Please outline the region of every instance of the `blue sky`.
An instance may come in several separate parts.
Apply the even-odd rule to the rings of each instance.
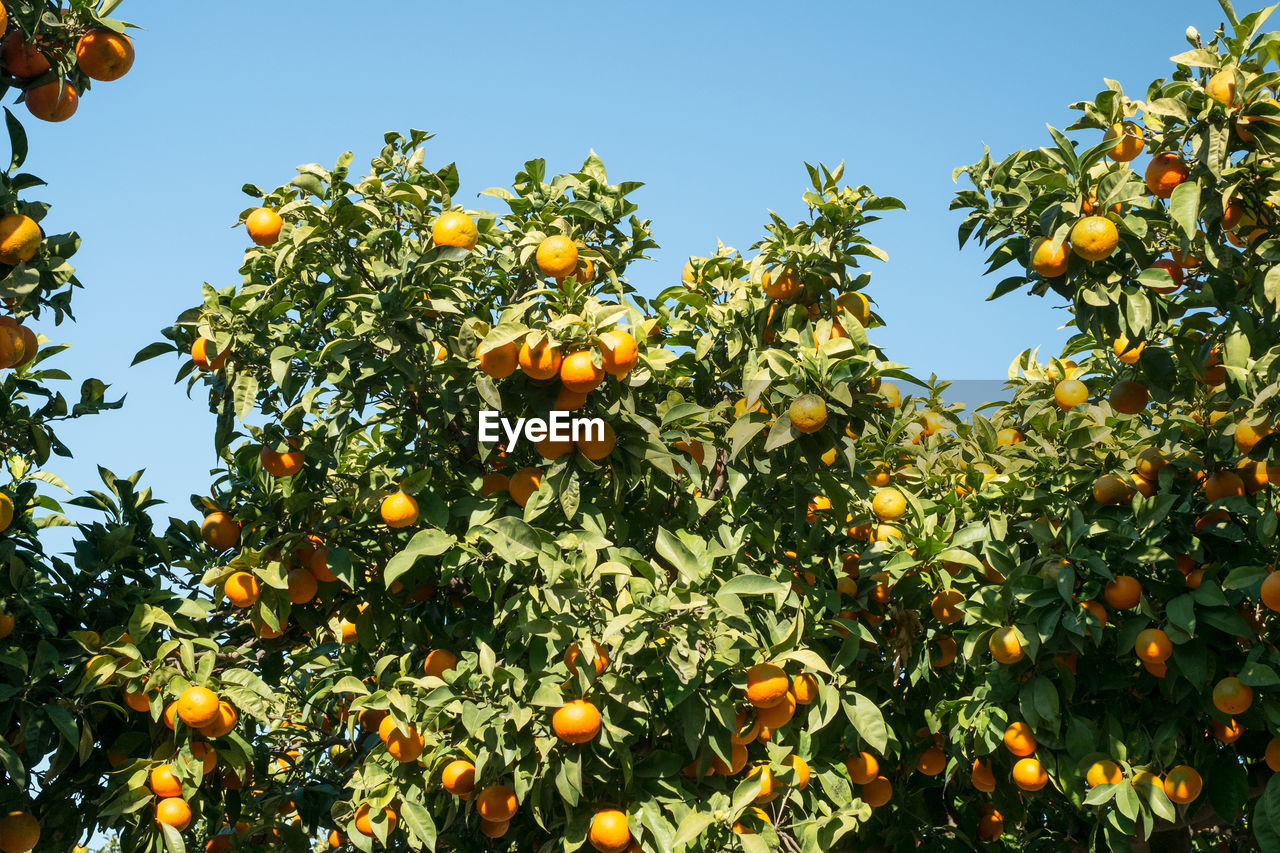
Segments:
[[[176,358],[129,368],[131,357],[182,310],[199,302],[200,283],[233,284],[247,238],[232,225],[249,200],[238,191],[246,181],[269,187],[288,181],[301,162],[331,163],[348,148],[365,165],[387,130],[417,127],[435,132],[427,162],[460,165],[463,202],[492,207],[497,199],[468,200],[485,187],[507,184],[525,159],[544,157],[553,173],[573,170],[594,147],[615,179],[647,182],[635,196],[663,246],[652,263],[635,268],[634,282],[647,295],[675,281],[686,256],[714,251],[716,238],[744,250],[762,234],[767,209],[799,219],[808,163],[846,161],[846,181],[900,197],[908,205],[867,232],[891,259],[874,267],[870,294],[888,324],[871,335],[889,357],[950,379],[1001,378],[1017,351],[1038,345],[1057,353],[1064,314],[1047,301],[1016,295],[984,303],[996,279],[982,279],[982,253],[957,250],[958,213],[948,212],[953,167],[975,161],[989,144],[997,156],[1046,142],[1045,122],[1062,127],[1075,119],[1067,104],[1095,95],[1109,76],[1140,97],[1150,79],[1169,75],[1188,23],[1209,34],[1224,17],[1215,2],[951,3],[433,3],[403,0],[360,6],[326,0],[204,3],[127,0],[116,14],[139,24],[136,66],[123,80],[95,86],[71,121],[53,126],[26,119],[33,149],[25,167],[50,182],[38,195],[55,205],[45,228],[80,232],[78,324],[37,330],[74,348],[58,361],[77,378],[97,375],[128,396],[124,409],[67,426],[61,433],[78,457],[50,465],[78,490],[94,486],[98,462],[123,474],[145,466],[149,483],[177,515],[195,517],[186,496],[208,488],[214,418],[173,383]]]

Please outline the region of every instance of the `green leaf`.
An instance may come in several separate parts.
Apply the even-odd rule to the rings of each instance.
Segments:
[[[1259,846],[1260,853],[1280,853],[1280,773],[1271,775],[1263,792],[1256,801],[1252,822],[1254,834]]]
[[[6,106],[5,110],[5,118],[11,145],[11,163],[8,171],[12,172],[20,167],[25,160],[28,150],[28,140],[23,126]]]
[[[407,545],[387,562],[383,575],[384,582],[387,586],[413,568],[419,558],[441,555],[456,543],[456,537],[438,529],[425,529],[416,533]]]
[[[672,848],[678,848],[700,837],[705,830],[714,822],[714,817],[709,813],[698,811],[690,811],[680,823],[672,844]]]
[[[842,702],[846,715],[866,744],[874,750],[883,754],[888,744],[888,729],[880,708],[868,698],[855,692],[850,699],[843,699]]]
[[[537,555],[540,543],[536,532],[523,519],[512,516],[505,516],[493,520],[478,528],[477,532],[493,546],[495,552],[504,559],[510,562],[519,562],[531,559]]]
[[[1200,189],[1199,184],[1192,181],[1185,181],[1174,188],[1169,200],[1169,211],[1170,217],[1179,227],[1184,235],[1190,238],[1196,234],[1199,215]]]

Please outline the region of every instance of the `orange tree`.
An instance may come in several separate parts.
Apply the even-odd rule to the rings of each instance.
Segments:
[[[309,164],[241,215],[251,240],[238,286],[214,289],[139,357],[189,352],[179,375],[208,390],[224,470],[199,508],[207,550],[183,561],[214,593],[181,605],[208,615],[165,678],[196,680],[246,715],[238,733],[220,737],[179,721],[143,765],[172,772],[207,849],[337,847],[481,850],[962,849],[984,845],[1042,849],[1278,849],[1280,762],[1275,544],[1276,247],[1273,208],[1280,108],[1272,98],[1274,37],[1224,4],[1232,29],[1176,58],[1177,72],[1132,101],[1115,85],[1080,108],[1079,143],[1053,130],[1052,146],[968,166],[962,234],[992,248],[992,269],[1019,264],[994,295],[1022,288],[1068,297],[1077,331],[1060,359],[1021,354],[1010,370],[1011,399],[963,422],[935,382],[914,399],[886,380],[912,378],[866,339],[874,325],[862,259],[884,257],[860,232],[897,201],[840,184],[842,169],[812,168],[804,221],[773,220],[747,256],[727,247],[687,263],[678,283],[647,300],[628,286],[627,269],[656,244],[629,197],[637,183],[611,184],[594,155],[576,173],[548,178],[541,160],[527,163],[509,190],[489,190],[505,213],[461,208],[456,169],[426,167],[424,133],[390,134],[366,177]],[[609,424],[598,439],[479,441],[483,409],[513,420],[567,412]],[[153,819],[132,769],[115,784],[141,838]]]
[[[28,196],[43,181],[21,170],[29,151],[23,125],[5,108],[10,160],[0,178],[0,371],[0,445],[6,477],[0,493],[0,629],[0,850],[11,853],[37,849],[65,851],[92,829],[115,822],[124,812],[113,786],[104,785],[105,774],[115,766],[145,773],[139,755],[167,754],[151,743],[164,724],[130,724],[126,704],[139,708],[151,701],[143,690],[180,688],[180,662],[190,659],[193,620],[204,613],[203,605],[178,598],[169,590],[184,580],[169,569],[171,560],[190,551],[197,532],[177,526],[164,535],[157,534],[148,511],[156,502],[134,476],[121,478],[101,468],[104,487],[68,501],[103,517],[77,524],[68,559],[48,553],[40,534],[45,528],[70,524],[53,489],[66,486],[45,467],[53,457],[71,455],[57,434],[62,422],[119,407],[100,380],[88,379],[69,397],[60,388],[70,377],[52,364],[62,348],[38,333],[71,318],[71,295],[80,285],[70,261],[80,242],[76,234],[46,234],[40,226],[49,206]],[[89,83],[116,80],[130,69],[134,50],[121,22],[105,17],[116,4],[73,0],[65,9],[54,3],[9,0],[0,7],[0,88],[16,91],[34,117],[57,122],[70,118]],[[154,663],[172,652],[177,659],[164,666]]]

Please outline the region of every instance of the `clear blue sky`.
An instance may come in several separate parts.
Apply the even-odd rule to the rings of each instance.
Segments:
[[[525,159],[545,157],[552,172],[571,171],[594,147],[614,178],[647,182],[636,197],[662,245],[654,263],[635,268],[635,283],[647,294],[676,280],[685,257],[713,250],[717,239],[744,250],[761,235],[768,208],[794,220],[803,213],[804,162],[847,163],[846,181],[900,197],[909,206],[867,232],[891,257],[875,268],[870,294],[889,325],[872,333],[891,358],[948,378],[1001,378],[1018,350],[1038,345],[1056,354],[1064,314],[1045,301],[1017,295],[984,304],[996,279],[982,279],[982,253],[957,250],[958,213],[948,212],[952,168],[978,159],[986,142],[997,156],[1046,142],[1045,122],[1062,127],[1075,119],[1067,104],[1095,95],[1109,76],[1140,97],[1150,79],[1169,75],[1188,23],[1209,34],[1224,17],[1215,2],[961,3],[440,3],[405,0],[361,5],[330,0],[233,0],[217,4],[129,0],[116,13],[139,24],[135,69],[119,82],[96,85],[72,120],[55,126],[26,120],[33,148],[26,167],[50,182],[39,196],[55,204],[46,228],[80,231],[78,324],[38,330],[74,348],[57,362],[79,379],[97,375],[128,396],[125,407],[62,430],[77,459],[51,465],[79,491],[96,485],[96,462],[123,474],[142,467],[169,511],[193,518],[186,495],[208,489],[214,419],[172,382],[177,359],[161,359],[130,369],[131,356],[182,310],[199,302],[200,283],[234,284],[246,237],[230,227],[248,202],[239,186],[284,184],[301,162],[329,164],[348,148],[364,166],[387,130],[417,127],[435,132],[428,163],[459,163],[464,203],[488,186],[505,185]]]

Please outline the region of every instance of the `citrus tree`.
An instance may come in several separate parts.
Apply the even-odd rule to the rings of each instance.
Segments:
[[[593,154],[575,174],[548,177],[542,161],[527,162],[509,189],[488,190],[496,213],[460,205],[457,169],[426,166],[427,133],[390,134],[366,176],[353,176],[349,153],[332,168],[306,164],[286,186],[244,189],[255,201],[241,216],[251,240],[237,286],[214,288],[139,358],[178,351],[188,388],[207,390],[223,469],[199,509],[205,549],[176,559],[209,590],[166,608],[165,642],[140,664],[149,682],[126,726],[153,749],[110,776],[111,803],[133,846],[264,848],[665,851],[1027,848],[1037,850],[1280,848],[1280,719],[1275,558],[1276,259],[1277,40],[1260,12],[1240,19],[1224,2],[1229,27],[1173,59],[1177,70],[1134,101],[1111,83],[1050,146],[966,167],[961,234],[992,249],[991,269],[1017,267],[993,295],[1024,289],[1068,299],[1076,333],[1059,359],[1023,352],[1010,368],[1010,399],[963,420],[940,383],[920,383],[867,340],[875,325],[863,261],[885,258],[861,232],[898,201],[841,184],[843,169],[811,168],[803,221],[772,217],[757,245],[690,260],[673,286],[645,299],[628,284],[628,268],[656,246],[647,222]],[[484,411],[508,418],[599,417],[608,428],[575,441],[528,433],[481,441]],[[905,398],[893,379],[925,389]]]
[[[29,152],[23,125],[6,107],[5,116],[10,158],[0,179],[0,383],[0,450],[6,475],[0,499],[0,649],[0,851],[19,853],[33,849],[67,851],[94,829],[120,820],[125,811],[103,780],[113,766],[149,767],[154,730],[126,723],[125,704],[140,707],[141,683],[158,669],[141,663],[176,651],[205,606],[178,598],[171,590],[185,581],[170,569],[171,560],[194,549],[195,528],[157,533],[148,511],[157,503],[134,475],[121,478],[102,467],[103,489],[67,499],[63,482],[47,468],[53,458],[71,455],[57,434],[62,422],[120,407],[99,379],[84,380],[76,391],[64,385],[71,377],[53,364],[63,348],[42,334],[72,317],[71,296],[81,285],[70,262],[80,242],[76,234],[47,234],[40,225],[50,207],[30,196],[43,181],[22,169]],[[116,4],[74,0],[64,8],[55,3],[10,0],[0,7],[0,88],[15,92],[35,118],[52,121],[69,120],[90,83],[118,80],[133,63],[133,47],[122,22],[107,18]],[[99,516],[76,525],[69,555],[50,554],[41,531],[71,524],[62,511],[67,502]],[[172,631],[162,647],[157,625]]]

